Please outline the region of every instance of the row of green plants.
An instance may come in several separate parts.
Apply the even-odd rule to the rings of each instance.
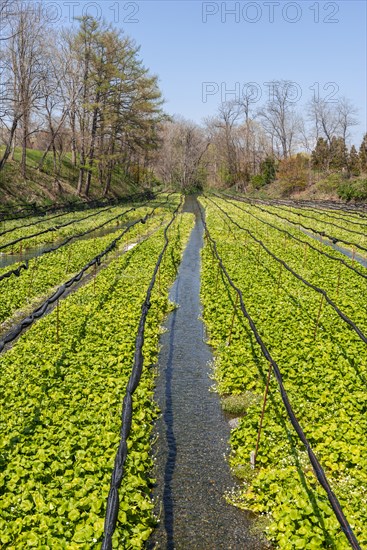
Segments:
[[[68,213],[60,218],[46,220],[35,226],[25,227],[21,226],[10,233],[0,236],[0,246],[9,244],[1,252],[7,254],[21,253],[22,251],[60,241],[74,234],[86,231],[100,225],[121,213],[125,212],[129,207],[124,205],[107,208],[100,208],[89,211]],[[42,231],[62,225],[74,220],[76,222],[59,229],[33,237],[30,236]],[[23,237],[27,238],[15,244],[10,244],[17,239]],[[110,227],[120,222],[118,219],[111,221]],[[3,230],[1,223],[1,232]],[[109,227],[108,223],[105,227]]]
[[[355,226],[350,224],[346,221],[342,222],[338,222],[335,220],[330,220],[333,224],[337,224],[339,227],[325,223],[325,218],[315,219],[311,219],[305,216],[301,208],[296,211],[283,207],[280,209],[279,207],[266,205],[260,207],[270,212],[275,216],[277,215],[285,217],[292,221],[313,229],[320,232],[324,232],[332,237],[361,245],[362,247],[367,248],[367,234],[364,227],[359,229]],[[363,234],[356,234],[355,231],[362,233]],[[353,248],[352,244],[349,248]]]
[[[353,209],[348,210],[342,209],[342,204],[340,207],[322,206],[315,203],[311,206],[299,206],[295,203],[280,203],[278,204],[274,201],[260,200],[253,200],[240,200],[243,206],[248,205],[257,206],[259,210],[269,207],[273,207],[277,213],[283,216],[287,216],[287,213],[299,214],[303,216],[302,224],[311,225],[314,217],[317,222],[331,222],[334,224],[341,225],[345,229],[351,229],[355,231],[364,231],[367,225],[367,212]],[[231,198],[238,199],[237,194],[225,194],[224,198]],[[325,231],[327,227],[330,233],[332,227],[329,223],[325,223]]]
[[[226,208],[231,218],[241,226],[248,229],[259,239],[280,259],[306,280],[318,287],[326,291],[328,295],[339,307],[347,315],[367,334],[367,325],[365,313],[365,307],[367,303],[367,280],[340,262],[320,254],[317,249],[342,260],[350,266],[355,268],[367,277],[367,268],[336,250],[332,250],[321,242],[317,241],[280,219],[274,219],[274,216],[259,212],[256,208],[234,203],[226,203]],[[294,239],[284,231],[313,246],[316,250]],[[280,284],[281,284],[284,268],[279,265]],[[261,222],[262,220],[280,229],[278,231]],[[260,248],[260,254],[265,254],[264,250]],[[244,238],[247,232],[243,232]]]
[[[24,211],[18,213],[9,207],[7,210],[5,219],[1,218],[0,223],[0,231],[7,231],[12,232],[20,228],[24,228],[30,225],[33,227],[33,231],[35,231],[44,224],[53,222],[54,225],[63,223],[64,219],[68,216],[72,216],[70,219],[87,216],[90,213],[97,212],[109,207],[106,205],[91,209],[83,208],[77,209],[73,212],[66,210],[62,211],[46,212],[44,214],[28,212]]]
[[[325,219],[328,221],[344,221],[355,224],[360,224],[363,228],[367,223],[367,212],[363,212],[359,210],[341,210],[341,208],[320,207],[316,204],[311,207],[307,207],[303,206],[301,208],[296,206],[292,207],[289,206],[289,208],[294,210],[298,213],[299,210],[308,214],[309,215],[313,215],[317,214],[321,219]]]
[[[321,303],[320,295],[304,285],[261,249],[258,244],[227,219],[210,200],[203,200],[209,232],[217,243],[219,253],[234,283],[242,290],[245,304],[273,358],[277,361],[283,376],[285,386],[296,415],[321,463],[362,548],[367,546],[367,493],[366,346],[329,306]],[[312,549],[330,548],[338,550],[350,547],[335,517],[325,493],[317,481],[305,451],[288,418],[273,374],[271,379],[255,469],[250,466],[250,454],[255,450],[266,382],[269,367],[237,302],[236,295],[223,276],[207,239],[202,254],[202,288],[203,314],[215,354],[214,375],[218,392],[225,399],[231,396],[240,396],[244,405],[238,426],[231,431],[231,450],[230,463],[234,473],[241,481],[240,488],[226,497],[239,507],[257,512],[267,537],[275,547],[286,549],[303,548]],[[242,225],[249,227],[259,237],[267,233],[269,248],[290,260],[291,253],[276,230],[261,230],[261,224],[242,214]],[[302,274],[310,275],[312,270],[323,272],[324,259],[320,256],[310,256]],[[237,220],[241,217],[227,202],[215,200]],[[353,299],[344,295],[343,304],[354,308]],[[367,283],[361,278],[359,285],[363,289]],[[344,282],[344,289],[349,287],[349,277]],[[366,304],[362,296],[360,313]]]
[[[57,286],[68,280],[93,258],[107,247],[123,230],[120,226],[103,237],[93,238],[93,233],[89,239],[75,241],[51,253],[29,260],[28,269],[22,271],[19,277],[13,276],[0,281],[0,291],[1,295],[0,308],[0,324],[4,322],[20,310],[27,311],[51,292]],[[140,223],[127,233],[126,237],[120,241],[119,246],[120,250],[130,240],[147,234],[160,225],[170,212],[170,209],[157,208],[153,217],[148,219],[143,227]],[[123,217],[124,223],[129,223],[136,219],[141,218],[152,211],[152,207],[141,207]],[[1,271],[8,271],[8,267]]]
[[[345,230],[360,231],[365,230],[367,223],[367,218],[359,215],[355,213],[335,211],[335,210],[316,210],[309,208],[298,208],[294,206],[286,206],[282,205],[277,207],[277,209],[282,212],[291,212],[298,215],[299,213],[304,218],[311,222],[314,220],[325,223],[325,227],[342,226]]]
[[[96,548],[101,544],[106,501],[115,454],[119,443],[122,401],[133,360],[137,329],[143,303],[156,261],[164,243],[163,227],[149,238],[114,260],[98,274],[95,280],[60,302],[58,308],[35,324],[0,360],[1,426],[0,476],[1,498],[0,540],[3,548],[11,549],[27,547],[55,550],[63,549],[74,550]],[[176,274],[183,250],[193,223],[191,214],[181,214],[169,230],[170,240],[153,293],[146,328],[143,376],[133,399],[133,421],[124,478],[120,491],[120,508],[113,548],[142,549],[155,523],[150,493],[153,481],[150,476],[152,461],[150,452],[152,422],[158,412],[153,397],[153,389],[160,325],[170,306],[167,291]]]

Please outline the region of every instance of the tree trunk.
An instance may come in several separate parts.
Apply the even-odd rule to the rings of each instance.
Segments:
[[[71,145],[71,155],[72,153],[71,161],[73,166],[76,167],[77,163],[77,153],[76,126],[76,118],[75,109],[73,109],[73,110],[70,117],[70,122],[72,134]]]
[[[106,176],[106,182],[103,194],[104,197],[106,197],[110,190],[111,183],[112,179],[113,163],[109,163],[109,164]]]
[[[27,116],[23,117],[22,139],[22,146],[21,167],[21,174],[24,179],[26,179],[26,161],[27,147],[28,125],[27,120]]]
[[[79,172],[78,182],[77,189],[77,194],[80,195],[81,195],[83,187],[84,181],[84,168],[82,167],[80,167]]]
[[[102,161],[100,161],[98,167],[98,182],[102,190],[103,185],[104,167]]]
[[[15,144],[15,134],[19,119],[18,117],[15,117],[12,124],[9,137],[3,156],[0,161],[0,171],[3,169],[10,155],[12,148],[13,141]]]
[[[112,176],[114,165],[114,161],[112,160],[115,150],[115,146],[116,132],[114,132],[111,137],[111,141],[109,146],[110,148],[109,153],[112,159],[108,161],[107,166],[106,181],[104,190],[103,194],[104,198],[109,193],[112,180]]]
[[[94,110],[92,123],[91,136],[91,142],[88,163],[88,170],[86,184],[85,193],[88,198],[92,177],[92,169],[94,161],[95,151],[96,133],[97,135],[98,117],[99,109],[97,106]],[[96,103],[98,106],[100,99],[100,95],[101,94],[97,93],[96,99]]]
[[[38,170],[42,171],[45,160],[47,155],[51,149],[51,148],[54,149],[54,146],[55,140],[66,117],[66,113],[64,113],[58,126],[55,131],[54,127],[53,129],[52,120],[50,116],[49,119],[49,127],[51,135],[51,139],[48,145],[43,154],[38,166]]]
[[[14,161],[15,161],[15,157],[16,141],[17,135],[16,131],[15,131],[12,143],[11,150],[11,160]]]

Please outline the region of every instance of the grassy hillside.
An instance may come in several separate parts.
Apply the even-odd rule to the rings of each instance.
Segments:
[[[76,191],[78,179],[78,169],[72,164],[70,155],[64,155],[61,166],[61,175],[57,184],[53,175],[53,163],[51,154],[47,157],[42,172],[38,168],[43,152],[38,150],[28,149],[27,154],[27,179],[22,178],[20,169],[21,149],[16,149],[14,161],[9,160],[4,169],[0,174],[0,205],[32,204],[43,205],[86,200],[86,197],[79,197]],[[257,198],[286,198],[314,200],[352,201],[356,202],[367,201],[367,179],[365,174],[351,179],[345,179],[342,174],[334,173],[327,176],[313,174],[313,180],[310,184],[308,174],[304,169],[301,173],[279,174],[275,181],[257,189],[249,183],[245,191],[247,196]],[[133,194],[142,190],[143,184],[139,186],[121,170],[116,169],[113,176],[109,197],[117,197]],[[89,199],[101,198],[103,191],[98,183],[96,175],[92,181]],[[237,188],[233,186],[232,191],[239,192]],[[0,156],[3,150],[0,146]]]
[[[248,189],[246,194],[255,198],[288,198],[310,200],[328,200],[344,202],[352,201],[353,202],[365,202],[367,199],[367,178],[362,176],[350,179],[346,179],[340,174],[331,174],[321,178],[318,181],[305,186],[292,186],[291,182],[281,179],[277,179],[273,182],[258,189]]]

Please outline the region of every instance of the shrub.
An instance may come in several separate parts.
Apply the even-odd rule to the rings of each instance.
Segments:
[[[302,190],[306,188],[308,183],[308,179],[309,159],[305,155],[297,154],[296,156],[284,159],[279,163],[278,174],[278,178],[284,183],[284,187],[287,192],[295,190]]]
[[[254,189],[259,189],[263,187],[266,183],[265,179],[264,179],[263,175],[259,174],[251,177],[251,184]]]
[[[276,179],[276,170],[275,159],[272,157],[267,157],[261,162],[260,166],[261,174],[263,178],[265,184],[266,184],[270,183]]]
[[[347,201],[354,200],[367,200],[367,179],[363,180],[345,181],[340,184],[338,190],[338,194],[339,198]]]

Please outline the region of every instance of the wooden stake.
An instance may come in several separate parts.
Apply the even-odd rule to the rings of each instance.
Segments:
[[[256,465],[256,460],[258,452],[260,439],[261,435],[265,410],[269,388],[272,369],[272,366],[270,362],[267,378],[267,382],[264,394],[262,410],[259,427],[256,445],[255,451],[252,457],[252,467],[254,468]]]
[[[219,273],[220,269],[219,267],[219,263],[218,266],[216,278],[215,289],[215,293],[217,290],[218,285]]]
[[[341,261],[339,264],[338,278],[337,283],[337,290],[336,288],[337,298],[339,295],[340,282],[341,276]]]
[[[71,249],[68,250],[68,255],[66,268],[65,273],[68,273],[71,257]]]
[[[281,282],[282,269],[283,265],[281,263],[280,265],[279,274],[277,286],[277,296],[279,295],[279,291]]]
[[[231,344],[232,334],[234,326],[235,314],[236,316],[237,308],[238,298],[238,294],[236,294],[236,298],[234,308],[231,324],[230,332],[228,341],[228,345],[230,345]]]
[[[319,307],[317,319],[315,328],[314,333],[314,340],[316,340],[317,333],[319,322],[321,315],[322,308],[324,297],[324,295],[322,294]]]
[[[94,266],[94,275],[93,282],[94,296],[96,293],[96,279],[97,267],[97,263],[95,263]]]
[[[59,308],[59,300],[57,300],[56,305],[56,342],[58,345],[59,341],[60,323]]]

